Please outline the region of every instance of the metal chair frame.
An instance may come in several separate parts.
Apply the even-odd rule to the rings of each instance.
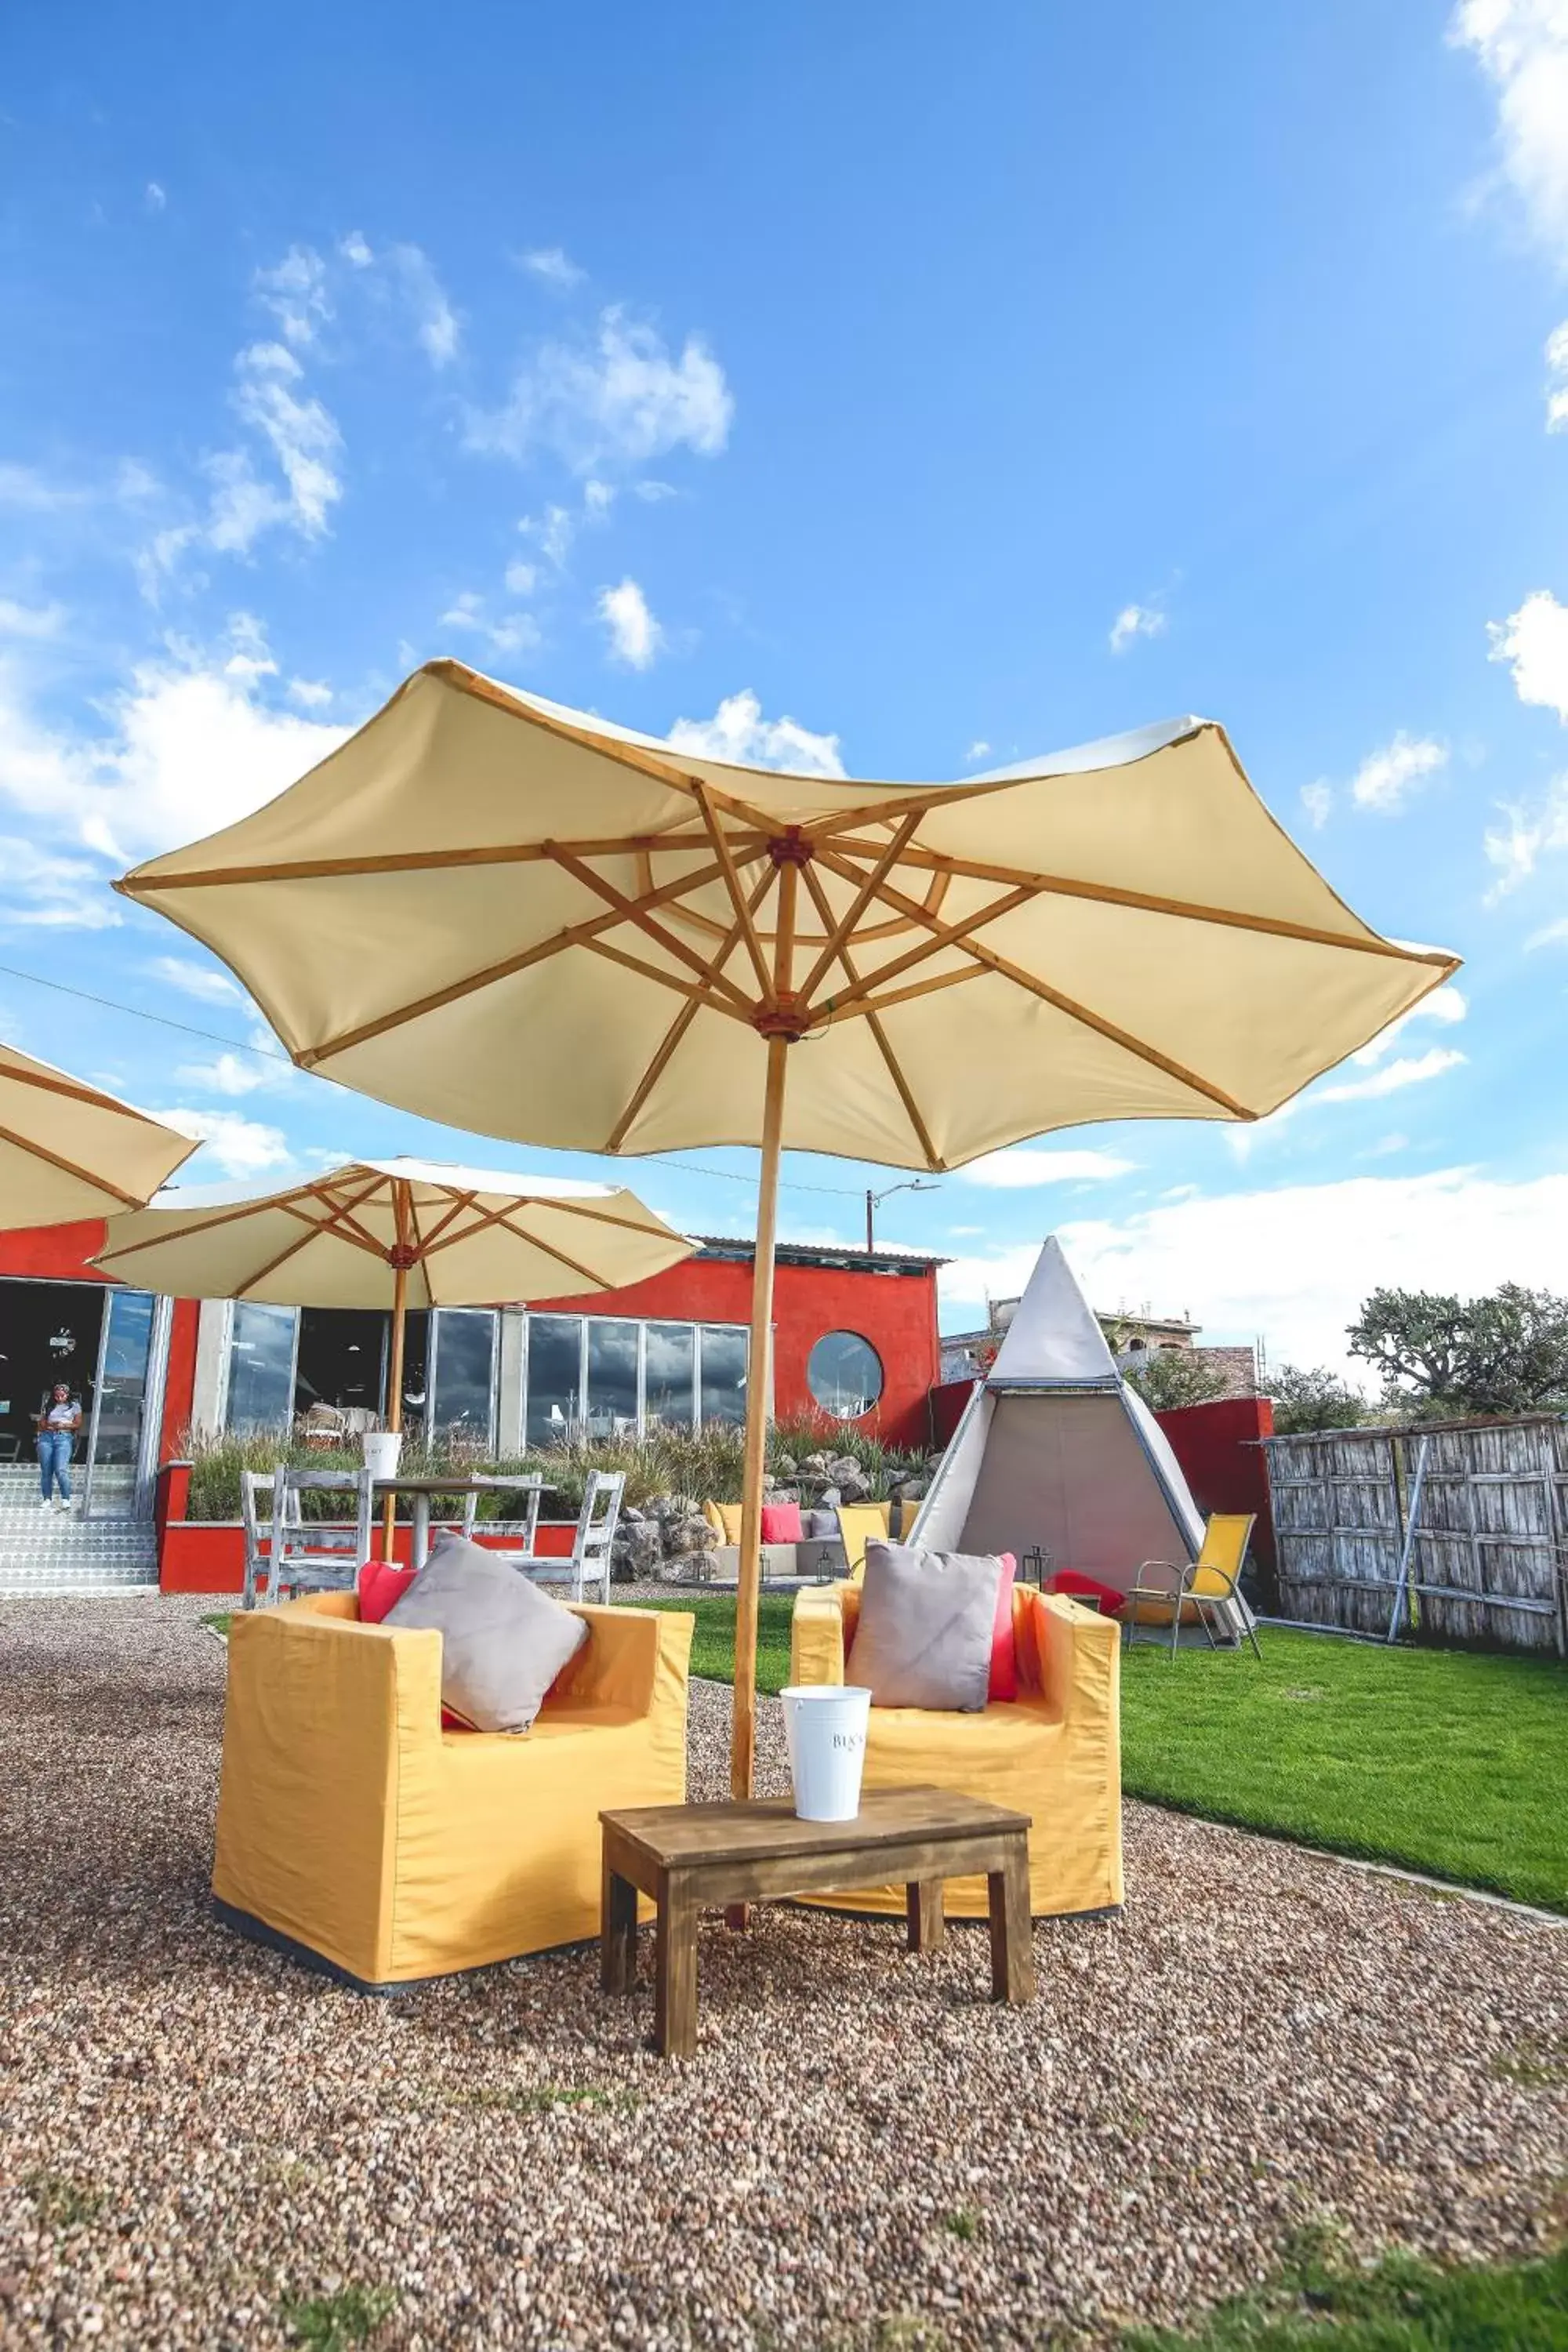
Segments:
[[[1256,1657],[1262,1659],[1255,1624],[1238,1591],[1238,1574],[1203,1558],[1201,1549],[1199,1559],[1187,1564],[1149,1559],[1142,1563],[1127,1595],[1128,1608],[1123,1628],[1123,1645],[1130,1650],[1136,1639],[1136,1603],[1143,1600],[1171,1606],[1171,1655],[1173,1661],[1178,1645],[1184,1608],[1190,1603],[1212,1649],[1219,1648],[1209,1612],[1235,1602],[1245,1633]],[[1221,1580],[1225,1590],[1197,1589],[1199,1577]],[[1150,1570],[1161,1570],[1167,1580],[1148,1586],[1142,1580]],[[1248,1516],[1239,1555],[1244,1559],[1254,1520]],[[1206,1528],[1204,1549],[1207,1548],[1208,1533]]]

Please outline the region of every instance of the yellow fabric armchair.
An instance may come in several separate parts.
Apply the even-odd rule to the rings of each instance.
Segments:
[[[359,1624],[353,1593],[327,1593],[232,1622],[213,1892],[238,1926],[303,1948],[365,1987],[405,1984],[597,1935],[600,1922],[601,1808],[685,1801],[688,1662],[694,1620],[688,1614],[582,1606],[591,1633],[524,1736],[442,1732],[439,1633]]]
[[[1123,1898],[1121,1833],[1119,1634],[1116,1624],[1070,1601],[1019,1586],[1013,1594],[1019,1698],[971,1714],[872,1707],[865,1761],[865,1787],[877,1790],[931,1784],[1028,1813],[1031,1914],[1069,1914],[1119,1906]],[[859,1586],[839,1583],[799,1591],[792,1620],[792,1680],[798,1684],[844,1683],[860,1603]],[[882,1886],[820,1899],[837,1906],[885,1914],[903,1913],[904,1887]],[[986,1881],[976,1878],[949,1883],[945,1904],[954,1916],[987,1916]]]

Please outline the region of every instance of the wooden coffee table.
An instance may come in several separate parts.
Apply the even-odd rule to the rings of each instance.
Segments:
[[[663,2055],[691,2055],[696,2048],[696,1927],[700,1909],[900,1880],[907,1884],[908,1947],[918,1951],[935,1949],[944,1938],[943,1883],[948,1877],[984,1873],[988,1878],[993,1999],[1021,2004],[1034,1998],[1027,1869],[1028,1817],[938,1788],[866,1792],[856,1820],[826,1824],[798,1820],[789,1798],[702,1805],[670,1805],[604,1811],[601,1980],[608,1993],[628,1993],[634,1988],[637,1891],[657,1902],[656,2044]]]

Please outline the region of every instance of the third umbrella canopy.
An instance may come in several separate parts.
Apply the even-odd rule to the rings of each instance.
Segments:
[[[1217,723],[1188,717],[958,785],[875,782],[748,768],[631,733],[439,661],[415,673],[375,717],[280,798],[221,834],[141,866],[117,887],[212,947],[246,982],[300,1065],[424,1116],[543,1145],[626,1154],[726,1143],[761,1145],[731,1779],[739,1795],[750,1790],[754,1722],[754,1648],[774,1229],[780,1150],[794,1148],[938,1171],[1047,1129],[1126,1117],[1252,1120],[1272,1110],[1446,980],[1458,960],[1383,939],[1349,909],[1271,817]]]
[[[197,1143],[113,1097],[9,1045],[0,1045],[0,1227],[10,1228],[91,1218],[143,1202],[197,1149]]]

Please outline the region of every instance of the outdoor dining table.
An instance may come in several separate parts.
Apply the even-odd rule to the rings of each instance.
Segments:
[[[433,1497],[493,1494],[510,1489],[531,1492],[535,1483],[534,1474],[499,1474],[465,1477],[445,1474],[409,1475],[399,1473],[387,1478],[376,1477],[373,1482],[373,1494],[380,1499],[401,1495],[412,1497],[411,1563],[416,1569],[422,1568],[429,1556],[431,1509]],[[560,1491],[545,1479],[541,1491],[549,1493]],[[353,1484],[353,1473],[343,1473],[345,1486]]]

